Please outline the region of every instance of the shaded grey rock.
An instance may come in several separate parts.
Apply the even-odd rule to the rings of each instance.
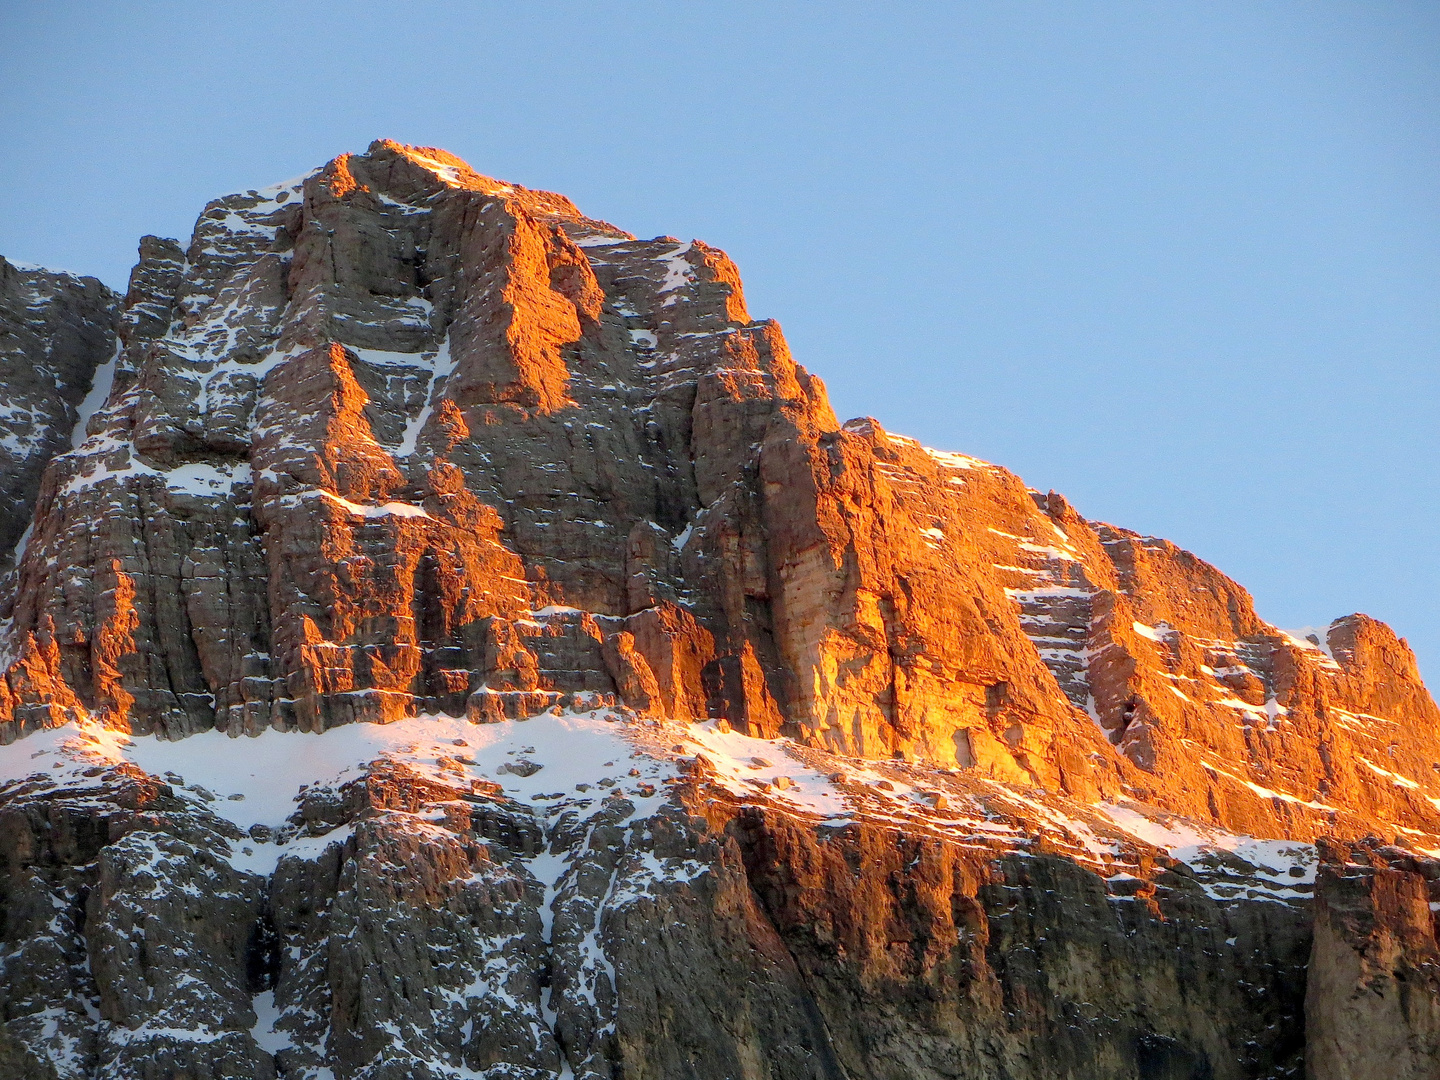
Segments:
[[[1299,1076],[1304,1044],[1308,901],[1216,900],[1194,874],[1141,861],[1139,879],[1112,882],[1067,857],[965,845],[860,818],[842,827],[821,825],[711,789],[701,769],[645,812],[623,794],[576,795],[552,812],[431,781],[394,762],[336,789],[312,787],[283,833],[307,838],[265,878],[229,866],[250,839],[214,815],[200,796],[112,770],[87,790],[61,792],[42,781],[0,793],[7,836],[0,892],[8,916],[0,942],[6,1028],[15,1058],[21,1048],[65,1077],[275,1076],[442,1077],[458,1071],[528,1080],[570,1072],[577,1077],[965,1077],[1250,1078]]]
[[[97,370],[114,356],[120,298],[95,278],[15,264],[0,258],[0,421],[0,575],[13,569],[12,552],[31,521],[44,467],[56,453],[69,449],[80,406],[90,390]]]
[[[1306,1003],[1307,1026],[1310,1033],[1307,1076],[1314,1080],[1414,1080],[1440,1075],[1440,947],[1437,943],[1437,913],[1440,909],[1440,862],[1372,840],[1352,845],[1321,842],[1322,863],[1317,880],[1314,943],[1309,966]]]

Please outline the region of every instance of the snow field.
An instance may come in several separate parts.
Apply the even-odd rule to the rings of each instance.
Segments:
[[[102,770],[124,761],[168,782],[179,796],[203,805],[244,832],[264,825],[275,839],[237,840],[231,861],[237,868],[268,875],[286,854],[309,859],[349,836],[349,826],[318,837],[281,829],[310,787],[336,787],[363,776],[373,763],[399,762],[435,781],[462,789],[474,781],[497,784],[506,799],[531,810],[547,837],[562,816],[593,817],[615,793],[633,804],[632,823],[650,817],[668,801],[667,789],[697,757],[709,782],[741,801],[757,801],[832,828],[858,820],[937,832],[956,842],[1023,849],[1041,832],[1108,877],[1124,876],[1126,839],[1139,840],[1192,867],[1215,900],[1241,897],[1288,902],[1304,898],[1313,884],[1316,858],[1313,845],[1240,836],[1146,808],[1113,804],[1081,807],[999,783],[921,767],[843,758],[798,747],[788,740],[751,738],[714,721],[690,725],[636,721],[627,711],[604,708],[578,712],[555,709],[526,720],[484,724],[443,716],[419,716],[387,725],[350,724],[319,734],[270,732],[235,739],[214,730],[174,742],[76,723],[39,732],[0,749],[0,788],[36,776],[62,787],[88,787]],[[546,889],[545,919],[583,851],[545,852],[527,860],[527,868]],[[665,866],[651,856],[654,866],[631,867],[629,890],[638,882],[697,877],[703,865]]]

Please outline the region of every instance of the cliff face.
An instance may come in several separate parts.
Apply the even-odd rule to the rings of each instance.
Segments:
[[[121,300],[97,280],[9,262],[0,256],[0,383],[5,391],[0,413],[0,552],[0,574],[13,569],[13,551],[31,521],[43,470],[54,454],[70,449],[72,436],[89,391],[96,384],[92,408],[104,403],[106,372],[103,368],[115,352],[115,326]]]
[[[9,597],[0,697],[5,992],[0,1074],[78,1076],[803,1076],[1220,1077],[1341,1076],[1380,1045],[1333,1034],[1364,1023],[1348,987],[1432,963],[1402,928],[1404,966],[1368,959],[1347,864],[1328,855],[1311,935],[1317,836],[1352,842],[1377,832],[1418,852],[1440,846],[1440,718],[1404,643],[1374,619],[1349,615],[1307,640],[1263,622],[1241,586],[1174,545],[1089,520],[993,464],[924,448],[865,419],[838,424],[819,381],[792,360],[776,323],[750,320],[735,265],[700,241],[639,240],[553,196],[487,179],[443,151],[378,142],[291,183],[229,196],[207,206],[188,246],[147,236],[118,317],[101,290],[56,311],[90,311],[79,397],[118,325],[112,388],[75,449],[49,461]],[[1409,1031],[1420,1073],[1437,1055],[1423,996],[1406,991],[1372,1028]],[[1413,916],[1375,900],[1383,928]],[[37,328],[32,351],[70,338]]]
[[[234,741],[212,732],[175,743],[61,729],[27,738],[48,771],[7,785],[0,853],[4,873],[6,1037],[31,1070],[0,1075],[129,1076],[590,1077],[1281,1077],[1301,1072],[1313,849],[1154,822],[1137,811],[1046,800],[967,774],[843,757],[700,725],[650,724],[605,708],[479,725],[436,717]],[[1165,830],[1175,855],[1127,830]]]
[[[1378,845],[1373,839],[1356,845],[1321,844],[1324,861],[1317,884],[1313,950],[1306,999],[1307,1020],[1313,1035],[1308,1062],[1312,1080],[1364,1080],[1369,1077],[1408,1080],[1434,1076],[1440,1057],[1440,949],[1437,945],[1437,913],[1440,909],[1440,861],[1391,846]]]

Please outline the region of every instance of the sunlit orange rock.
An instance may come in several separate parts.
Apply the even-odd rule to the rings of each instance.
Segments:
[[[1440,844],[1440,717],[1403,642],[1364,615],[1337,620],[1321,642],[1293,638],[1263,620],[1240,585],[1172,544],[1084,518],[1057,493],[1039,494],[999,466],[925,448],[867,418],[839,424],[819,380],[792,359],[777,323],[750,319],[735,264],[700,241],[641,240],[581,213],[566,198],[488,179],[444,151],[380,141],[291,185],[228,196],[206,207],[188,248],[148,238],[122,314],[114,386],[80,449],[52,461],[38,495],[32,534],[14,581],[0,726],[8,739],[84,710],[136,732],[308,730],[436,712],[491,719],[526,715],[586,692],[615,695],[642,714],[704,720],[857,757],[921,762],[1084,801],[1131,799],[1257,835],[1303,839],[1377,832]]]

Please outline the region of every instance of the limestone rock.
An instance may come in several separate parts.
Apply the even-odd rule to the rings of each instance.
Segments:
[[[54,454],[69,448],[81,407],[94,382],[102,403],[108,372],[100,369],[114,357],[119,298],[96,279],[9,262],[0,256],[0,385],[5,390],[0,415],[0,570],[1,575],[13,569],[13,551],[30,524],[44,468]]]
[[[0,761],[13,775],[15,749],[42,740],[51,767],[0,787],[2,1078],[45,1067],[61,1078],[334,1076],[653,1077],[1010,1077],[1097,1076],[1142,1080],[1159,1075],[1294,1076],[1300,1059],[1309,921],[1304,884],[1230,854],[1225,866],[1169,858],[1092,808],[1007,794],[982,777],[885,762],[888,795],[847,788],[836,755],[776,739],[764,763],[725,755],[740,737],[668,720],[658,724],[606,709],[477,726],[458,720],[433,738],[414,722],[357,776],[304,785],[275,827],[236,828],[227,784],[271,800],[296,742],[329,754],[339,733],[192,738],[232,753],[242,766],[186,759],[213,777],[210,788],[169,771],[165,780],[127,763],[137,749],[182,761],[185,750],[95,734],[21,740]],[[828,783],[848,808],[842,822],[817,814],[807,801]],[[758,769],[789,780],[764,797],[737,777]],[[455,730],[465,730],[466,761],[449,756]]]
[[[486,178],[445,151],[381,141],[286,184],[228,195],[206,206],[188,243],[146,236],[123,304],[91,280],[0,264],[1,423],[0,548],[29,535],[0,591],[0,1075],[66,1077],[608,1077],[1235,1077],[1422,1075],[1435,1064],[1433,880],[1417,851],[1440,849],[1440,717],[1404,641],[1363,614],[1292,635],[1263,620],[1243,587],[1172,543],[1083,518],[1060,494],[1034,491],[1002,467],[922,446],[867,417],[839,424],[820,381],[793,360],[777,323],[751,319],[734,263],[703,242],[638,238],[583,214],[566,198]],[[194,780],[202,744],[274,781],[219,796]],[[294,760],[374,743],[385,751],[291,783]],[[191,747],[175,775],[137,762],[174,745]],[[227,794],[279,808],[245,823]],[[69,443],[90,384],[95,411]]]
[[[1306,1074],[1314,1080],[1366,1080],[1371,1077],[1407,1080],[1440,1075],[1440,948],[1437,944],[1437,912],[1440,908],[1440,861],[1382,844],[1372,837],[1353,845],[1321,842],[1323,861],[1317,881],[1315,927],[1306,998],[1306,1024],[1311,1033]]]

